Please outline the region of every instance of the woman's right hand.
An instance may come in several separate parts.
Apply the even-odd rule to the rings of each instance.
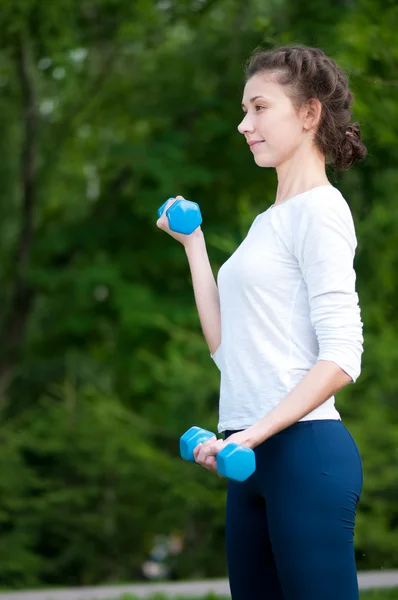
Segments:
[[[188,245],[193,238],[198,237],[202,235],[202,231],[199,225],[192,233],[188,235],[176,232],[170,229],[168,219],[166,215],[167,210],[176,200],[185,199],[181,196],[176,196],[175,199],[170,199],[167,203],[160,218],[157,221],[157,227],[163,230],[167,233],[172,237],[178,241],[185,247]]]

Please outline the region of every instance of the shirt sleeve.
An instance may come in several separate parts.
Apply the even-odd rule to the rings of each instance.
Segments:
[[[327,195],[307,199],[298,218],[298,223],[295,229],[295,251],[308,291],[311,321],[317,337],[319,348],[318,360],[326,360],[334,362],[349,375],[354,383],[361,372],[361,358],[363,350],[363,328],[358,298],[355,288],[356,278],[354,267],[354,257],[357,244],[354,225],[349,207],[341,196]]]

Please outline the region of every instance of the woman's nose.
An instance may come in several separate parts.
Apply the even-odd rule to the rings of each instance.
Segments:
[[[238,131],[242,134],[246,132],[252,132],[253,130],[253,125],[249,116],[247,112],[238,127]]]

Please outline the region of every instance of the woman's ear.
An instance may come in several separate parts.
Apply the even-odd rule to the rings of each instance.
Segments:
[[[322,105],[318,98],[312,98],[307,102],[303,108],[303,123],[304,129],[309,130],[316,128],[319,124],[321,117],[322,109]]]

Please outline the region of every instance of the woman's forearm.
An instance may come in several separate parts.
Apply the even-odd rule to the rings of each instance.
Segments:
[[[267,415],[247,430],[250,447],[255,447],[273,435],[295,423],[314,410],[353,380],[334,362],[319,360],[307,374],[283,400]]]
[[[202,231],[198,230],[185,247],[191,274],[196,304],[203,333],[209,348],[211,354],[215,353],[221,342],[221,327],[220,304],[218,289],[211,267],[208,256],[204,237]]]

